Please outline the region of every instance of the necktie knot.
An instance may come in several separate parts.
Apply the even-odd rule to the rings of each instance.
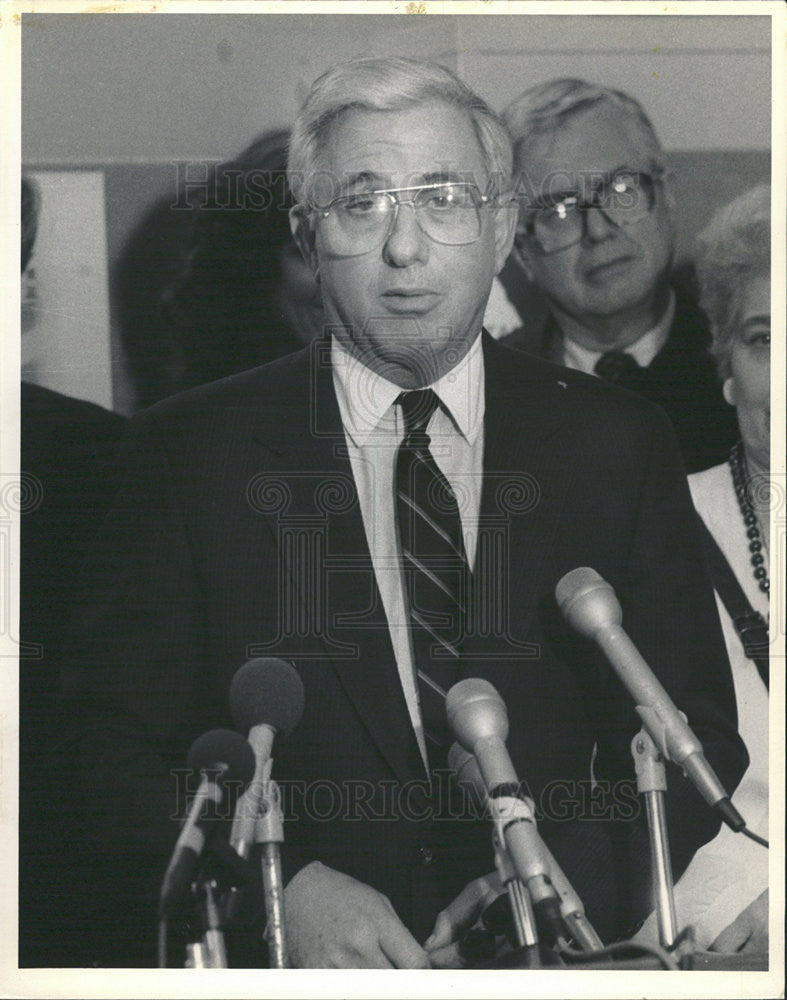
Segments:
[[[599,358],[594,367],[595,373],[602,378],[611,382],[618,382],[627,376],[639,371],[641,367],[633,356],[623,351],[613,350],[605,353]]]
[[[405,426],[405,437],[409,439],[414,437],[420,440],[425,439],[427,446],[430,441],[425,431],[432,415],[439,405],[439,399],[431,388],[424,389],[402,392],[397,398],[397,402],[402,408]]]

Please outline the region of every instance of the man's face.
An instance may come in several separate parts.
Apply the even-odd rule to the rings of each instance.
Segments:
[[[638,221],[617,227],[596,209],[581,210],[585,217],[584,237],[572,246],[550,253],[543,253],[529,238],[518,242],[525,269],[558,310],[587,325],[631,316],[652,306],[667,279],[672,256],[673,236],[670,208],[663,184],[656,182],[654,209]],[[652,173],[653,146],[642,125],[603,102],[590,109],[568,117],[555,132],[537,134],[519,153],[514,177],[525,176],[527,189],[539,195],[572,185],[581,194],[587,193],[591,177],[613,174],[622,167],[634,172]]]
[[[480,235],[472,244],[445,245],[432,239],[419,225],[407,193],[386,239],[364,253],[339,255],[331,245],[325,220],[317,217],[312,231],[299,230],[300,246],[306,247],[321,282],[326,323],[332,325],[342,344],[367,365],[406,389],[426,385],[455,367],[479,334],[493,277],[502,268],[513,239],[515,210],[480,207]],[[489,176],[470,118],[461,110],[436,100],[401,111],[382,112],[359,110],[346,111],[330,126],[317,166],[323,177],[332,178],[333,196],[424,185],[447,181],[473,181],[484,194]],[[318,189],[315,200],[322,204],[331,199],[321,197]]]

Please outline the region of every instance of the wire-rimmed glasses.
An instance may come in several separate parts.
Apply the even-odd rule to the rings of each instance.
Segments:
[[[517,236],[532,240],[542,252],[548,254],[558,252],[582,241],[586,233],[588,209],[598,209],[615,227],[622,227],[640,221],[650,214],[655,206],[657,182],[662,178],[663,171],[655,170],[651,173],[626,169],[617,171],[593,186],[588,197],[584,198],[576,191],[561,191],[540,199],[535,208],[523,211]]]
[[[467,245],[476,241],[481,234],[481,209],[492,202],[473,182],[446,182],[426,185],[358,192],[337,197],[324,207],[304,206],[319,222],[322,238],[328,251],[341,256],[353,256],[366,253],[382,245],[392,232],[401,206],[411,207],[420,230],[436,243],[451,246]]]

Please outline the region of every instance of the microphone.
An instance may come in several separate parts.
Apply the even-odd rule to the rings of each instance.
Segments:
[[[247,858],[254,842],[260,842],[264,903],[267,919],[266,937],[271,968],[287,968],[288,961],[285,937],[284,894],[279,845],[284,840],[283,821],[277,784],[271,780],[273,741],[277,733],[290,734],[300,722],[304,706],[304,690],[300,676],[291,664],[277,658],[255,658],[243,665],[236,673],[230,686],[230,705],[236,727],[247,732],[256,762],[254,781],[239,803],[230,840],[241,857]],[[228,909],[232,915],[239,898],[235,893],[231,898]]]
[[[217,807],[221,804],[227,783],[234,782],[246,789],[254,775],[254,755],[246,740],[236,732],[224,729],[216,729],[203,734],[192,744],[187,757],[188,767],[201,772],[201,781],[189,812],[177,840],[162,882],[159,904],[160,920],[168,920],[173,916],[191,884],[198,860],[205,846],[209,822],[217,820]]]
[[[236,727],[242,732],[246,733],[255,758],[255,770],[253,782],[238,804],[231,842],[240,856],[247,859],[254,840],[254,833],[266,784],[270,776],[270,764],[273,742],[277,733],[289,736],[300,722],[304,706],[304,689],[300,676],[291,664],[280,659],[259,657],[248,661],[235,674],[231,683],[229,696],[231,712]]]
[[[559,898],[561,914],[575,941],[586,951],[595,951],[603,948],[603,943],[586,917],[583,903],[542,838],[541,843],[543,853],[547,860],[551,875],[551,880]],[[491,803],[487,799],[486,787],[475,757],[464,749],[459,743],[454,743],[448,751],[448,767],[456,772],[458,783],[468,791],[475,806],[486,806],[489,811],[493,811]]]
[[[468,678],[457,682],[447,693],[446,706],[449,725],[460,745],[475,756],[487,795],[490,810],[495,820],[500,819],[505,846],[516,874],[528,889],[535,911],[556,938],[564,934],[558,898],[552,883],[549,859],[543,842],[537,832],[531,803],[523,794],[504,741],[508,734],[508,719],[505,704],[494,686],[482,679]]]
[[[745,821],[732,804],[729,796],[707,760],[701,743],[622,627],[622,610],[612,587],[593,568],[583,567],[569,572],[556,585],[555,596],[563,617],[580,635],[593,641],[600,647],[621,681],[634,699],[636,710],[649,734],[664,757],[679,765],[709,805],[718,811],[729,827],[736,833],[745,827]]]

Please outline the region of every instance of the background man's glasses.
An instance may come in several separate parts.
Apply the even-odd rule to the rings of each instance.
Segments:
[[[656,185],[662,172],[651,174],[635,171],[620,171],[593,187],[589,198],[582,198],[578,192],[562,192],[551,197],[529,212],[525,212],[521,220],[518,236],[532,239],[543,253],[554,253],[581,242],[585,236],[588,209],[597,209],[617,228],[643,220],[654,209]]]
[[[475,183],[459,182],[362,192],[338,197],[324,207],[314,207],[310,209],[318,219],[326,249],[331,253],[343,256],[354,256],[366,253],[384,244],[394,227],[401,205],[412,209],[420,230],[436,243],[452,246],[471,244],[481,235],[481,208],[490,203],[490,198],[481,194]]]

